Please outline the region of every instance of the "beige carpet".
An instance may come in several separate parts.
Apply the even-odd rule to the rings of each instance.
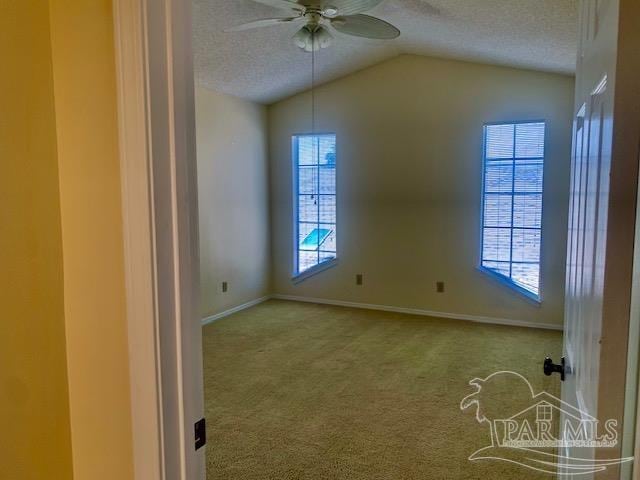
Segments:
[[[391,480],[436,479],[547,479],[552,478],[512,464],[494,461],[467,461],[468,455],[491,442],[487,425],[476,422],[473,411],[459,411],[460,399],[474,391],[467,381],[501,370],[514,370],[526,376],[536,389],[559,395],[559,379],[542,376],[541,363],[545,355],[561,356],[561,332],[488,325],[383,312],[272,300],[206,326],[203,331],[206,411],[208,430],[207,464],[208,480],[325,479]],[[501,408],[508,409],[511,393],[507,388],[495,397]]]

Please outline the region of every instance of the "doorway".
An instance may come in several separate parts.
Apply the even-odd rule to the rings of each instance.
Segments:
[[[536,391],[559,394],[559,378],[541,376],[544,356],[561,357],[559,333],[564,315],[562,288],[565,270],[562,249],[552,248],[554,235],[568,237],[561,199],[568,200],[573,172],[570,165],[573,88],[559,85],[573,81],[566,75],[465,61],[392,53],[377,44],[371,51],[383,51],[369,67],[341,77],[331,72],[317,83],[302,82],[289,94],[280,92],[264,105],[248,109],[261,95],[245,76],[243,90],[256,98],[230,99],[242,105],[240,114],[226,106],[219,125],[230,129],[210,145],[211,153],[197,162],[212,162],[211,177],[221,170],[217,160],[226,156],[240,179],[228,179],[228,193],[216,199],[224,208],[216,210],[200,197],[200,250],[209,248],[223,260],[242,259],[244,267],[213,268],[200,306],[215,297],[204,317],[205,384],[226,393],[203,408],[209,417],[209,439],[232,434],[239,438],[236,448],[214,450],[206,459],[213,478],[247,478],[277,472],[313,472],[317,457],[335,459],[331,467],[356,478],[386,458],[371,456],[371,451],[394,452],[389,443],[375,443],[404,424],[396,416],[404,411],[413,419],[411,408],[384,408],[385,393],[401,395],[403,401],[424,401],[439,394],[458,394],[443,381],[431,385],[419,368],[457,365],[456,359],[475,360],[458,373],[457,386],[474,387],[492,378],[489,369],[500,364],[530,366]],[[523,357],[524,348],[517,348],[512,357],[493,359],[491,350],[476,358],[462,350],[455,356],[445,340],[473,350],[473,332],[495,340],[494,346],[518,345],[516,340],[500,345],[498,333],[556,337],[556,349],[545,342],[524,342],[534,350]],[[516,231],[534,227],[517,222],[536,221],[535,206],[532,219],[516,215],[517,182],[533,181],[542,174],[543,191],[528,192],[542,197],[539,240]],[[543,168],[518,162],[519,125],[545,124]],[[530,260],[539,244],[539,296],[520,281],[519,265]],[[334,257],[310,266],[302,279],[296,264],[311,244],[318,259],[326,241],[335,242]],[[284,439],[277,446],[297,443],[298,450],[285,449],[271,458],[273,470],[262,470],[265,437]],[[384,428],[379,432],[371,415],[364,420],[343,410],[353,396],[357,406],[369,400]],[[487,155],[495,126],[514,131],[511,147],[497,144],[494,151],[506,156]],[[490,225],[492,212],[504,212],[491,196],[512,198],[508,225]],[[315,74],[331,63],[329,47],[310,60],[299,52]],[[196,93],[197,147],[216,135],[199,117]],[[462,457],[449,478],[465,478],[478,463]],[[383,370],[390,366],[389,374],[364,381],[359,392],[346,373],[367,380],[366,369]],[[429,437],[400,427],[396,438],[418,445]],[[345,429],[365,435],[370,444],[358,451],[358,442],[343,442]],[[304,135],[311,137],[309,161],[291,145]],[[250,230],[248,211],[268,227],[263,237]],[[335,134],[335,151],[321,152],[319,135]],[[403,351],[420,337],[413,329],[433,333],[405,358]],[[380,4],[374,12],[392,23],[398,11]],[[299,180],[325,174],[325,184],[316,180],[317,191],[299,191],[309,185]],[[203,217],[211,219],[214,235],[202,243]],[[419,12],[434,17],[446,9],[433,2]],[[314,228],[302,233],[301,226],[315,206]],[[431,425],[444,425],[442,408],[430,413]],[[253,294],[223,304],[250,284]],[[418,463],[416,476],[434,470],[434,464]],[[398,468],[400,456],[392,454],[385,468]],[[517,258],[519,241],[524,242],[527,259]],[[196,22],[209,23],[196,3]],[[268,272],[256,280],[251,273],[265,265]],[[442,391],[419,392],[426,385],[442,387]],[[510,168],[511,191],[491,191],[506,186]],[[335,179],[326,179],[330,157]],[[632,174],[637,166],[628,162],[622,170]],[[237,400],[247,395],[254,400],[249,406]],[[238,16],[238,4],[223,13]],[[304,415],[283,416],[298,407]],[[231,154],[215,153],[223,143]],[[314,366],[328,375],[314,378]],[[323,194],[321,188],[333,185],[335,192]],[[485,367],[466,379],[473,366]],[[222,55],[234,58],[220,41]],[[510,258],[499,256],[508,243]],[[297,385],[296,394],[286,395],[287,388]],[[429,330],[444,324],[443,334]],[[501,229],[509,231],[508,241],[501,237]],[[235,370],[224,366],[242,360]],[[527,166],[530,175],[516,177]],[[260,430],[271,421],[271,433]],[[244,252],[230,254],[229,245]],[[235,87],[220,81],[219,89]],[[383,326],[406,332],[385,332]],[[480,419],[467,412],[466,421]],[[415,388],[402,391],[413,379]],[[337,403],[322,402],[322,394]],[[196,44],[196,73],[200,68]],[[262,89],[270,85],[260,77]],[[325,215],[335,211],[333,222]],[[618,232],[629,241],[629,232]],[[214,94],[234,96],[231,91]]]

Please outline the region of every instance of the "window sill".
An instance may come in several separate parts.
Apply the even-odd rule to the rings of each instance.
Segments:
[[[481,272],[501,285],[508,287],[511,291],[516,293],[535,306],[540,307],[542,302],[541,297],[521,287],[508,278],[502,275],[478,265],[477,269]]]
[[[313,276],[337,265],[339,260],[336,258],[332,258],[334,259],[327,260],[299,274],[293,277],[291,280],[293,284],[297,284],[302,282],[307,279]]]

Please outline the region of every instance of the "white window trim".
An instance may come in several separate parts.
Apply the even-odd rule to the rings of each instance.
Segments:
[[[510,292],[518,294],[525,300],[536,306],[540,307],[542,303],[542,294],[536,295],[520,286],[509,278],[494,271],[479,265],[477,268],[478,271],[485,275],[498,284],[503,287],[506,287]]]
[[[324,261],[304,271],[297,275],[294,275],[291,280],[295,284],[300,283],[307,279],[316,275],[335,266],[339,263],[337,257]]]

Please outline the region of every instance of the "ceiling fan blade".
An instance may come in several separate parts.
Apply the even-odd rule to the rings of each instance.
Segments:
[[[300,12],[304,11],[304,6],[297,3],[293,1],[283,0],[253,0],[254,2],[266,5],[275,8],[287,10],[294,10]]]
[[[322,0],[322,8],[333,7],[337,10],[337,15],[340,16],[355,15],[369,10],[375,7],[384,0]]]
[[[339,32],[355,36],[377,39],[392,39],[396,38],[400,35],[400,31],[394,26],[389,23],[377,18],[366,15],[359,14],[343,17],[338,17],[331,20],[331,25]]]
[[[281,24],[293,22],[293,21],[303,19],[303,17],[291,17],[287,18],[278,18],[264,19],[258,20],[235,26],[225,29],[225,32],[243,31],[246,30],[263,27],[267,27]]]

